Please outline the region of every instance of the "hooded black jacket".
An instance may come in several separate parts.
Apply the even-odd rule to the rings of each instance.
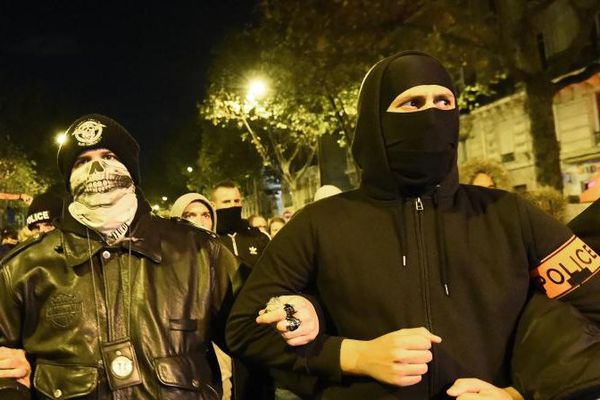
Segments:
[[[503,191],[458,184],[456,166],[452,166],[438,188],[416,198],[407,197],[398,189],[386,158],[380,123],[379,91],[382,74],[390,61],[407,53],[380,61],[368,74],[361,89],[357,129],[352,151],[363,172],[360,189],[331,197],[307,206],[296,215],[273,240],[254,269],[236,301],[228,321],[227,338],[231,350],[239,355],[275,368],[288,368],[319,376],[319,381],[313,395],[327,399],[411,399],[446,398],[445,391],[457,378],[476,377],[501,387],[511,385],[510,364],[512,342],[519,317],[531,293],[530,272],[547,256],[572,237],[570,230],[517,196]],[[366,377],[342,376],[339,362],[341,341],[345,338],[368,340],[396,330],[422,326],[444,339],[433,347],[433,360],[421,383],[407,387],[393,387]],[[269,327],[259,326],[254,321],[257,313],[272,295],[315,291],[329,321],[327,329],[311,344],[300,350],[290,349]],[[596,313],[600,308],[598,297],[588,290],[583,297],[577,289],[563,297],[586,313]],[[598,285],[597,278],[585,285]]]

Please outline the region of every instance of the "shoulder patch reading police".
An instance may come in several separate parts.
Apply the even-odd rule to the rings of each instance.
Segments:
[[[106,126],[97,121],[92,119],[87,120],[83,121],[76,126],[71,135],[74,136],[79,146],[89,146],[93,145],[97,143],[101,140],[103,128]]]
[[[540,288],[549,298],[553,299],[561,297],[567,294],[583,284],[600,270],[600,257],[586,244],[576,236],[572,236],[569,240],[543,260],[537,268],[531,271],[531,276],[536,282]]]

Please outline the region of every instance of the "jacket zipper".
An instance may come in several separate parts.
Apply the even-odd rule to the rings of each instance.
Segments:
[[[423,229],[422,216],[423,218],[424,206],[421,197],[417,197],[414,202],[415,206],[415,210],[417,250],[421,270],[421,274],[423,285],[423,299],[425,311],[427,328],[432,333],[432,326],[429,293],[427,255],[425,250]],[[434,347],[432,346],[431,350],[434,356],[429,369],[429,388],[428,398],[431,397],[434,390],[435,362],[436,358],[435,357]]]

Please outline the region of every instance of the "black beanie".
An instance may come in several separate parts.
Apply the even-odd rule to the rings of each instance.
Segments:
[[[44,193],[35,197],[28,208],[26,221],[28,229],[31,229],[35,223],[42,222],[51,222],[56,218],[60,217],[62,213],[63,199],[51,193]]]
[[[126,129],[113,119],[99,114],[90,114],[77,119],[68,129],[65,134],[65,140],[58,150],[57,158],[59,170],[66,180],[67,188],[70,192],[69,183],[72,168],[76,159],[82,152],[90,150],[104,148],[112,151],[128,170],[135,184],[139,185],[140,181],[139,162],[139,144]]]

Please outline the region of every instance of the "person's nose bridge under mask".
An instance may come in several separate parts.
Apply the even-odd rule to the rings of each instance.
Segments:
[[[96,160],[92,162],[89,173],[99,172],[103,172],[104,170],[104,168],[100,162]]]
[[[447,129],[452,127],[455,116],[453,110],[441,110],[435,107],[415,112],[406,113],[384,112],[382,116],[382,130],[385,146],[387,147],[400,145],[406,149],[415,151],[432,149],[433,148],[444,148],[454,143],[453,136]]]

